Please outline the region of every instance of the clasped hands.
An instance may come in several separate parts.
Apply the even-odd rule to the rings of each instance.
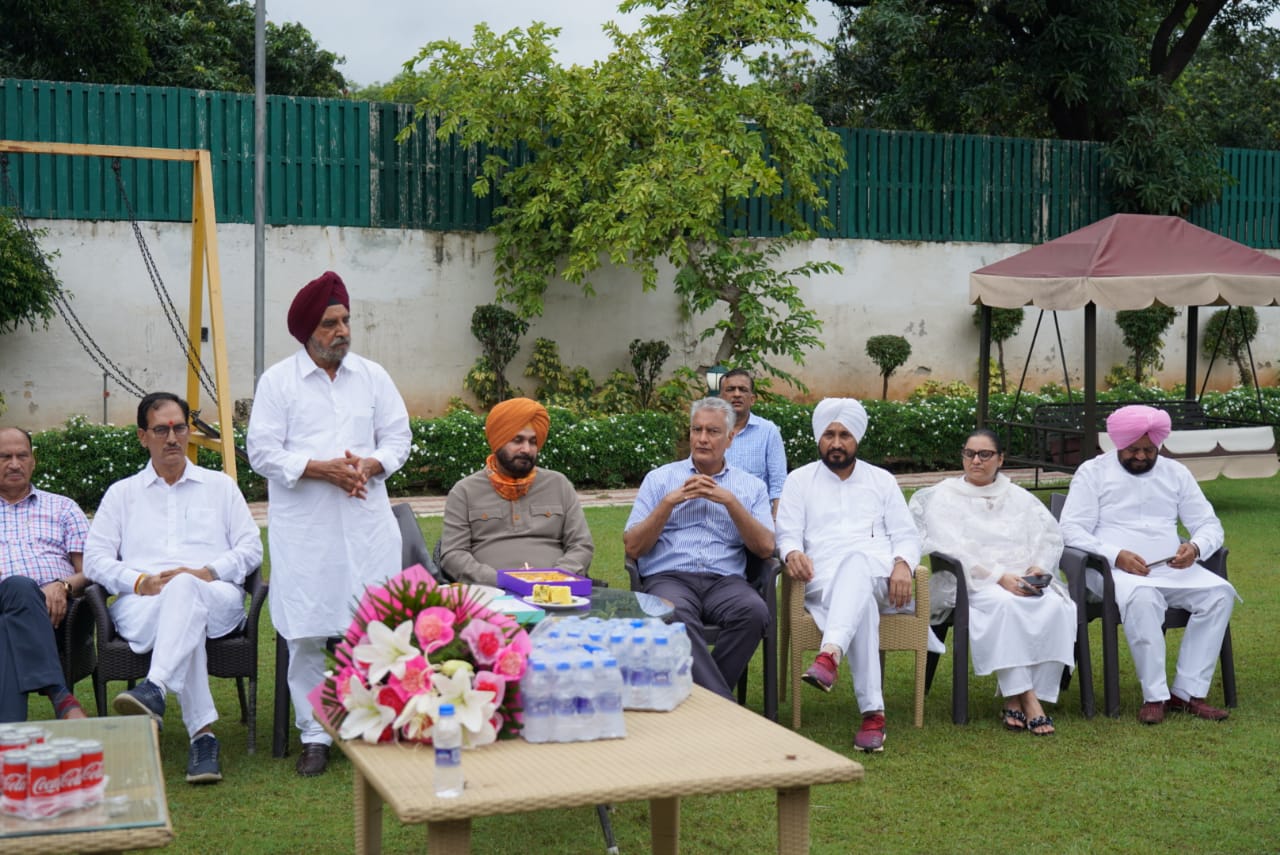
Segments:
[[[1145,576],[1149,575],[1150,569],[1144,558],[1129,550],[1121,550],[1118,554],[1114,565],[1123,571],[1134,575]],[[1199,549],[1193,542],[1183,542],[1179,546],[1174,556],[1166,562],[1171,567],[1175,569],[1184,569],[1191,566],[1199,557]]]
[[[178,575],[186,573],[195,576],[205,582],[211,582],[215,581],[213,574],[206,568],[178,567],[155,574],[145,574],[137,584],[136,593],[145,596],[154,596],[160,594],[165,585]]]
[[[666,500],[676,506],[693,499],[703,498],[722,505],[728,505],[736,500],[733,493],[721,486],[712,476],[701,474],[695,474],[689,478],[678,488],[667,494]]]
[[[335,485],[352,497],[364,500],[367,496],[366,485],[369,479],[382,471],[381,463],[375,457],[359,457],[346,449],[343,457],[324,461],[316,461],[316,473],[318,477]]]

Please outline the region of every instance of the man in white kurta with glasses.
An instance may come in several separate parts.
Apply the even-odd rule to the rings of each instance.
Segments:
[[[1196,563],[1219,549],[1225,540],[1222,526],[1191,472],[1180,462],[1159,456],[1160,446],[1172,431],[1169,413],[1149,406],[1136,405],[1120,408],[1107,419],[1107,432],[1117,449],[1081,464],[1073,477],[1059,523],[1066,545],[1102,555],[1110,562],[1116,601],[1144,697],[1137,719],[1144,724],[1161,724],[1167,711],[1185,712],[1207,720],[1225,720],[1229,713],[1204,702],[1237,594],[1229,582]],[[1161,627],[1168,607],[1182,608],[1192,613],[1182,639],[1173,686],[1167,683],[1165,638]],[[1096,595],[1101,591],[1101,577],[1090,569],[1089,589]],[[1191,535],[1185,543],[1178,540],[1179,520]]]

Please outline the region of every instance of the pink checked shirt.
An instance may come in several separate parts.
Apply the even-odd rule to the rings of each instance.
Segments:
[[[0,579],[16,576],[30,577],[42,586],[73,575],[74,571],[68,556],[71,552],[83,552],[89,524],[84,514],[75,502],[66,497],[33,488],[27,496],[14,505],[0,499]]]

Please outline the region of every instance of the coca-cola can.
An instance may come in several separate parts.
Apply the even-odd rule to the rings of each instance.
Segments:
[[[60,810],[61,762],[55,752],[45,751],[28,751],[27,817],[42,818],[55,815]]]
[[[81,800],[82,754],[77,740],[71,739],[69,744],[54,745],[54,751],[59,760],[60,780],[60,802],[62,810],[72,810],[80,807]]]
[[[0,753],[6,753],[9,751],[23,749],[27,747],[28,741],[27,737],[15,728],[7,728],[0,732]]]
[[[11,750],[5,752],[0,766],[0,775],[3,781],[2,799],[0,799],[0,807],[5,814],[25,816],[28,793],[28,753],[24,750]]]
[[[79,747],[82,754],[82,770],[81,779],[82,789],[87,792],[100,785],[104,779],[104,755],[103,744],[97,740],[79,740]]]
[[[17,728],[18,732],[26,738],[28,747],[43,744],[49,739],[49,733],[44,729],[40,727],[32,725],[28,725]]]

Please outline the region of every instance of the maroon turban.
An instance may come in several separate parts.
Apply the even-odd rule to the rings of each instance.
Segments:
[[[288,330],[304,347],[316,329],[329,305],[341,305],[349,310],[350,306],[348,292],[341,278],[335,272],[327,271],[318,278],[311,281],[298,292],[291,305],[287,317]]]

